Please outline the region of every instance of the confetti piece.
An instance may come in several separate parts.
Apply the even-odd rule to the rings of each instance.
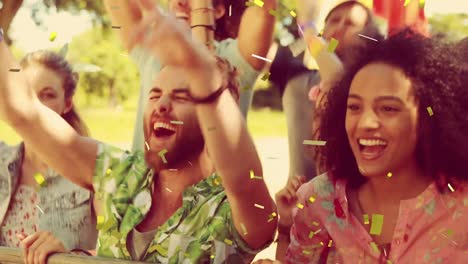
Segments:
[[[337,47],[339,43],[339,41],[334,38],[331,38],[330,42],[328,46],[328,52],[333,53]]]
[[[407,7],[408,5],[411,1],[412,0],[405,0],[404,7]]]
[[[271,63],[272,61],[273,60],[267,59],[266,58],[253,54],[252,53],[252,57],[253,57],[266,61]]]
[[[179,171],[176,169],[169,169],[169,171]]]
[[[257,6],[263,7],[264,3],[263,1],[259,0],[254,0],[254,4],[259,5]]]
[[[316,226],[319,226],[319,223],[315,221],[313,221],[312,224]]]
[[[372,214],[372,221],[370,230],[370,234],[373,235],[380,235],[382,230],[383,221],[384,216],[380,214]]]
[[[448,236],[452,236],[454,232],[453,230],[449,229],[448,230],[447,228],[446,233]]]
[[[145,141],[145,147],[148,149],[146,150],[150,150],[149,144]]]
[[[378,40],[364,35],[360,34],[358,34],[359,36],[364,38],[372,40],[376,42],[378,42]]]
[[[113,29],[121,29],[121,27],[119,26],[112,26]]]
[[[370,223],[369,220],[369,216],[366,214],[363,215],[364,223],[364,224],[368,225]]]
[[[9,69],[10,72],[18,72],[21,70],[19,69]]]
[[[234,243],[232,241],[228,239],[224,239],[224,243],[229,244],[227,245],[231,245]]]
[[[378,253],[380,252],[380,251],[377,246],[375,242],[371,242],[370,245],[373,250]]]
[[[263,205],[255,204],[253,205],[256,207],[262,209],[264,209],[264,206]]]
[[[264,179],[260,176],[255,176],[253,170],[251,170],[250,173],[250,178],[253,179]]]
[[[244,224],[243,223],[239,224],[241,225],[241,228],[244,235],[247,235],[248,233],[246,228]]]
[[[246,91],[250,89],[251,86],[247,85],[245,85],[242,89],[242,91]]]
[[[330,240],[329,240],[328,245],[329,249],[332,245],[332,242],[334,241]]]
[[[166,187],[165,189],[170,192],[172,193],[172,191],[168,188]]]
[[[322,141],[310,140],[305,140],[304,139],[303,144],[308,145],[323,146],[325,146],[326,145],[326,141]]]
[[[314,231],[310,231],[309,236],[308,235],[309,239],[312,239],[315,234]]]
[[[303,250],[302,253],[306,255],[310,254],[312,252],[305,250]]]
[[[427,107],[427,110],[429,114],[429,116],[432,116],[434,114],[432,108],[431,107]]]
[[[309,198],[308,200],[312,203],[315,202],[316,199],[312,196],[310,197]]]
[[[387,264],[392,264],[392,261],[388,260],[387,259]]]
[[[392,177],[392,173],[390,171],[387,175],[388,178],[391,178]]]
[[[295,11],[291,10],[290,13],[292,17],[296,17],[296,15]]]
[[[229,8],[229,17],[231,17],[232,13],[232,5],[230,5]]]
[[[299,209],[303,209],[304,207],[304,205],[300,203],[298,203],[296,204]]]
[[[42,174],[41,173],[37,173],[32,177],[34,177],[37,183],[41,186],[43,186],[45,182],[45,180]]]
[[[183,121],[170,121],[171,124],[183,125]]]
[[[38,206],[40,205],[35,205],[36,209],[37,207],[39,211],[43,214],[44,214],[44,211]]]
[[[167,163],[167,161],[164,155],[168,152],[167,149],[164,149],[159,152],[159,156],[160,156],[164,163]]]
[[[57,33],[56,32],[52,32],[49,37],[49,40],[52,42],[56,39],[57,35]]]
[[[321,229],[319,229],[315,231],[314,234],[317,234],[323,230]]]
[[[271,74],[269,71],[268,73],[264,74],[265,75],[261,78],[263,81],[267,81],[269,78]]]
[[[112,171],[109,167],[106,171],[106,174],[109,175],[110,175]]]
[[[448,186],[452,193],[453,191],[454,193],[454,188],[452,187],[450,183],[448,183]]]
[[[211,255],[210,258],[213,259],[216,257],[213,255]]]
[[[104,216],[98,215],[97,218],[97,224],[100,225],[104,223]]]

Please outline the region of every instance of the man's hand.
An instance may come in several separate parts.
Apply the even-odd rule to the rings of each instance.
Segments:
[[[292,224],[292,209],[296,206],[297,198],[296,193],[300,186],[305,183],[306,180],[304,176],[294,176],[296,177],[289,178],[286,186],[277,193],[276,192],[275,198],[280,218],[279,223],[281,225],[290,227]]]
[[[24,262],[26,264],[45,264],[48,256],[53,253],[68,253],[61,241],[57,239],[54,235],[47,231],[39,231],[31,235],[27,236],[22,234],[16,236],[21,240],[20,246],[23,250]]]

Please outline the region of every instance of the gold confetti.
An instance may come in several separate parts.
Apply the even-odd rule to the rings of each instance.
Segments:
[[[227,245],[232,245],[233,244],[232,241],[226,238],[225,240],[224,238],[224,243],[229,244]]]
[[[254,175],[254,171],[252,170],[250,170],[250,178],[253,179],[264,179],[260,176],[256,176]]]
[[[315,234],[314,231],[310,231],[309,236],[308,235],[309,239],[312,239]]]
[[[370,242],[371,247],[375,252],[380,253],[380,249],[379,251],[378,247],[375,242]]]
[[[369,216],[366,214],[363,215],[364,220],[364,224],[368,225],[370,223],[369,220]]]
[[[388,172],[387,177],[390,178],[392,177],[392,172]]]
[[[331,38],[330,42],[328,46],[328,51],[331,53],[335,52],[336,49],[339,43],[339,41],[334,38]]]
[[[213,259],[216,257],[213,255],[211,255],[210,258]]]
[[[313,221],[312,224],[316,226],[319,226],[319,223],[315,221]]]
[[[328,245],[329,249],[332,245],[332,242],[334,241],[330,240],[329,240]]]
[[[45,180],[42,174],[40,173],[35,173],[37,174],[33,174],[35,175],[33,176],[37,183],[41,186],[43,186],[45,182]]]
[[[308,198],[310,199],[308,199],[310,203],[316,202],[315,201],[316,199],[312,196],[310,197]]]
[[[150,150],[149,144],[145,141],[145,147],[148,149],[146,150]]]
[[[263,7],[264,3],[263,1],[259,0],[254,0],[254,3],[259,6],[262,7]]]
[[[97,218],[97,224],[99,225],[104,223],[104,216],[98,215]]]
[[[267,81],[269,78],[271,74],[269,71],[267,74],[266,72],[262,78],[260,78],[264,81]]]
[[[305,250],[303,250],[302,253],[306,255],[310,254],[312,252]]]
[[[433,111],[431,107],[427,107],[427,112],[428,110],[429,116],[430,116],[434,115]]]
[[[261,209],[264,209],[264,206],[262,205],[256,204],[255,202],[254,206]]]
[[[10,72],[20,72],[20,69],[9,69]]]
[[[404,7],[407,7],[408,5],[412,0],[405,0],[404,5]]]
[[[305,140],[304,139],[303,144],[308,145],[320,146],[324,146],[326,145],[326,141],[322,141],[310,140]]]
[[[170,121],[171,124],[183,125],[183,121]]]
[[[241,225],[241,229],[242,229],[244,235],[247,235],[248,233],[246,228],[244,224],[243,223],[239,224]]]
[[[167,161],[164,155],[168,152],[167,149],[164,149],[159,152],[159,156],[160,156],[164,163],[167,163]]]
[[[106,174],[109,175],[110,175],[112,171],[109,167],[106,171]]]
[[[303,209],[304,207],[304,205],[300,203],[297,203],[297,206],[299,209]]]
[[[57,35],[57,33],[56,32],[52,32],[49,37],[49,40],[52,42],[56,39]]]
[[[372,214],[372,217],[370,231],[369,233],[372,235],[380,235],[382,230],[383,220],[384,222],[384,216],[381,214]]]
[[[296,15],[295,11],[291,10],[290,12],[291,16],[296,17]]]

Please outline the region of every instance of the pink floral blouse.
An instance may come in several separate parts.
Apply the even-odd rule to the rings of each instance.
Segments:
[[[468,263],[468,204],[467,185],[462,185],[456,190],[443,193],[438,192],[435,184],[431,184],[425,191],[415,198],[401,201],[399,213],[392,242],[388,250],[384,250],[375,243],[360,222],[365,220],[356,218],[350,211],[346,191],[346,182],[338,181],[334,184],[327,174],[322,174],[299,188],[298,193],[298,204],[293,213],[294,221],[290,235],[291,241],[286,254],[286,263],[353,263],[396,263],[400,264],[431,263]]]
[[[13,247],[19,247],[21,241],[15,236],[21,234],[30,235],[38,230],[38,213],[36,205],[38,204],[38,196],[36,192],[32,187],[24,185],[19,185],[18,189],[13,197],[7,214],[3,222],[0,227],[0,246]]]

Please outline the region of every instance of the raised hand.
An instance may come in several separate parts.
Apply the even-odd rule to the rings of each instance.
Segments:
[[[300,186],[305,183],[306,180],[304,176],[296,176],[288,179],[286,186],[277,193],[276,192],[275,198],[280,218],[279,224],[283,226],[290,227],[292,224],[292,209],[296,206],[297,198],[296,193]]]

